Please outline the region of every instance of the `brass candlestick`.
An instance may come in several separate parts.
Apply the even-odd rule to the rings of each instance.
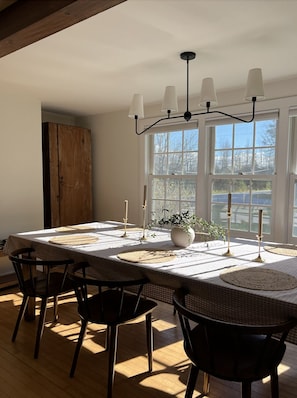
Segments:
[[[143,235],[141,239],[141,240],[145,240],[147,239],[146,236],[145,232],[146,226],[146,209],[147,207],[146,200],[142,206],[143,210]]]
[[[128,220],[128,202],[127,198],[124,202],[124,207],[125,213],[124,213],[125,215],[123,219],[124,225],[124,235],[123,233],[122,237],[126,237],[127,235],[126,229]]]
[[[252,261],[263,263],[265,261],[262,258],[260,253],[261,249],[261,244],[263,236],[261,233],[261,235],[257,234],[259,235],[256,235],[258,242],[258,255],[256,259]]]
[[[227,252],[223,255],[228,256],[232,256],[232,254],[230,250],[230,235],[231,219],[231,210],[228,210],[227,215],[227,223],[228,221],[227,228],[227,241],[228,245]]]
[[[256,235],[256,236],[258,240],[258,256],[254,261],[263,263],[264,261],[261,257],[260,251],[261,249],[261,244],[263,236],[262,232],[263,228],[263,209],[259,209],[259,216],[258,231],[258,235]]]
[[[127,230],[126,232],[127,226],[128,218],[123,218],[124,226],[124,235],[123,233],[122,237],[126,237],[127,235]]]

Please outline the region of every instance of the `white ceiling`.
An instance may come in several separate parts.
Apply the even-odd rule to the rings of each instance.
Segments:
[[[195,51],[198,57],[190,63],[190,94],[199,94],[202,77],[213,76],[217,91],[245,86],[248,70],[254,67],[262,67],[264,82],[297,77],[297,53],[296,49],[297,33],[297,0],[128,0],[128,1],[4,57],[0,59],[0,81],[13,83],[29,89],[42,101],[43,108],[52,111],[77,115],[88,115],[128,109],[133,93],[138,92],[143,93],[145,103],[161,103],[164,89],[166,85],[177,85],[178,97],[184,97],[186,89],[186,63],[179,58],[181,51]]]

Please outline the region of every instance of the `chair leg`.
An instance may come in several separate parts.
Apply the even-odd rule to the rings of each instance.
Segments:
[[[107,396],[107,398],[111,398],[112,396],[113,385],[114,381],[114,377],[115,371],[114,371],[116,360],[117,343],[118,337],[118,326],[116,325],[111,325],[113,326],[109,326],[110,330],[110,336],[109,353],[108,374]]]
[[[209,374],[204,372],[203,381],[203,396],[207,396],[209,394],[210,390],[210,378]]]
[[[152,319],[152,314],[150,313],[146,315],[146,335],[147,343],[148,363],[148,371],[151,372],[152,372],[153,360],[152,354],[153,350],[153,338]]]
[[[270,376],[271,382],[271,397],[274,398],[279,398],[279,388],[278,377],[277,368],[275,368],[271,374]]]
[[[192,397],[195,387],[199,371],[199,369],[195,366],[192,363],[191,367],[190,372],[187,383],[187,387],[185,395],[185,398],[192,398]]]
[[[251,382],[243,382],[242,385],[242,398],[251,398]]]
[[[29,297],[28,296],[24,296],[22,302],[18,315],[16,323],[13,334],[12,338],[12,342],[14,342],[16,338],[21,320],[22,320],[27,307],[29,301]]]
[[[110,326],[107,326],[106,330],[105,345],[105,350],[107,351],[109,350],[110,342],[110,335],[111,331]]]
[[[54,299],[54,318],[53,322],[57,322],[58,318],[58,296],[55,296]]]
[[[74,355],[70,372],[70,377],[73,377],[75,372],[75,371],[80,350],[80,349],[82,345],[86,330],[87,325],[87,321],[83,320],[82,319],[81,327]]]
[[[45,320],[47,304],[47,298],[43,298],[41,302],[41,306],[39,319],[37,332],[36,337],[35,347],[34,356],[35,359],[38,358],[40,343],[43,333]]]

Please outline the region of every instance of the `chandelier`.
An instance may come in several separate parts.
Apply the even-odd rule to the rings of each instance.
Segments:
[[[165,90],[161,111],[167,113],[167,116],[161,118],[139,132],[138,129],[138,120],[144,118],[143,97],[141,94],[134,94],[129,111],[129,117],[135,119],[135,131],[137,135],[140,135],[152,128],[152,127],[165,120],[172,119],[184,118],[187,122],[194,116],[209,114],[219,114],[245,123],[249,123],[253,121],[255,116],[255,104],[257,99],[264,99],[264,93],[261,69],[257,68],[251,69],[248,74],[247,84],[246,89],[245,100],[252,102],[252,115],[250,119],[241,118],[215,109],[211,110],[210,108],[217,105],[217,99],[213,79],[209,77],[203,79],[201,89],[201,95],[199,105],[205,109],[204,111],[192,113],[189,110],[189,61],[190,61],[196,58],[196,52],[187,51],[180,54],[180,58],[186,61],[187,65],[187,74],[186,79],[187,83],[186,92],[186,110],[183,115],[178,115],[172,116],[173,113],[178,111],[176,91],[175,86],[167,86]]]

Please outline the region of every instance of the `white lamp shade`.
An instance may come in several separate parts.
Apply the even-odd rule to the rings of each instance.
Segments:
[[[134,94],[130,107],[129,114],[128,116],[131,118],[135,118],[136,115],[138,119],[144,118],[143,98],[144,97],[140,94]]]
[[[254,68],[249,71],[246,90],[245,98],[246,100],[251,101],[254,96],[257,99],[264,99],[264,89],[263,85],[262,72],[260,68]]]
[[[203,107],[207,107],[207,103],[209,103],[211,107],[212,106],[216,106],[217,104],[217,98],[214,86],[214,82],[212,78],[208,77],[209,78],[204,78],[202,82],[201,91],[200,106]]]
[[[176,90],[175,86],[167,86],[165,89],[161,111],[166,112],[168,111],[173,112],[177,112],[178,110],[177,98],[176,94]]]

